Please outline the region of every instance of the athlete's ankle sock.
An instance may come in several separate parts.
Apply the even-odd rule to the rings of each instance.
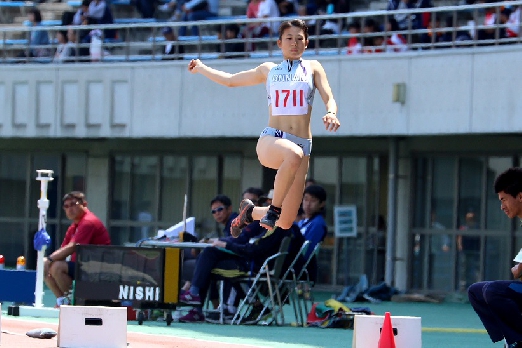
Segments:
[[[281,207],[277,207],[272,205],[269,206],[269,211],[271,211],[277,214],[278,215],[280,215],[282,211],[282,208]]]

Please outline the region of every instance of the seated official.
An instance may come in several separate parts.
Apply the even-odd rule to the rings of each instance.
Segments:
[[[70,290],[74,276],[76,257],[76,244],[101,245],[111,245],[109,233],[104,225],[87,207],[87,203],[84,193],[77,191],[73,191],[63,196],[63,208],[68,219],[74,221],[69,227],[60,248],[51,253],[48,257],[44,259],[44,281],[49,288],[57,298],[57,303],[62,303],[64,294]],[[70,261],[65,260],[70,256]]]
[[[214,218],[217,222],[224,225],[223,233],[224,237],[217,239],[203,239],[202,242],[211,244],[218,240],[220,240],[228,243],[245,244],[249,242],[251,238],[258,237],[263,233],[264,229],[259,225],[259,221],[255,221],[244,228],[237,238],[231,237],[231,222],[238,214],[231,211],[230,200],[227,196],[219,195],[211,201],[211,211]],[[219,293],[215,282],[211,282],[210,289],[210,300],[214,308],[218,309],[219,305],[224,305],[223,311],[225,319],[232,319],[240,299],[236,296],[238,291],[232,291],[232,283],[225,281],[223,292],[224,303],[219,304]],[[195,272],[196,262],[195,258],[184,259],[183,268],[183,275],[186,281],[182,289],[182,293],[189,290],[191,285],[191,280]],[[251,200],[256,203],[263,194],[263,191],[259,188],[249,187],[243,193],[243,197]],[[205,319],[210,322],[216,322],[220,320],[218,313],[209,313]]]
[[[278,252],[283,237],[290,236],[290,230],[281,229],[280,227],[269,231],[265,230],[259,239],[254,243],[239,244],[227,242],[219,240],[214,242],[212,247],[207,248],[200,254],[196,264],[196,267],[189,291],[180,296],[180,302],[196,306],[187,315],[179,319],[182,322],[197,322],[205,320],[202,311],[202,300],[205,298],[212,278],[230,280],[243,276],[248,275],[250,270],[257,271],[266,259],[270,256]],[[235,288],[240,291],[240,288]],[[226,249],[226,251],[220,249]]]

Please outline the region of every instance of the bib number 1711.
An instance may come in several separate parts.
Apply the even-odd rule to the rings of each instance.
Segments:
[[[292,90],[284,89],[282,90],[275,90],[275,107],[300,107],[304,106],[304,90]]]

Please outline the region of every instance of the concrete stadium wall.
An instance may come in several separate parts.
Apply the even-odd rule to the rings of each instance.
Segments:
[[[267,123],[267,106],[264,85],[239,88],[227,88],[216,84],[199,75],[192,75],[186,70],[187,61],[178,62],[42,65],[4,65],[0,71],[0,137],[117,138],[256,137]],[[401,54],[381,54],[357,56],[320,56],[339,106],[339,116],[343,124],[337,135],[348,136],[426,135],[451,134],[512,133],[522,130],[522,118],[517,117],[522,109],[522,99],[518,97],[518,91],[522,89],[522,45],[510,45],[499,47],[427,51]],[[230,60],[206,61],[210,66],[230,72],[235,72],[255,67],[263,61],[251,59],[242,61]],[[312,124],[314,135],[327,135],[320,122],[325,110],[320,95],[316,93]],[[406,83],[406,100],[404,104],[391,102],[394,83]]]

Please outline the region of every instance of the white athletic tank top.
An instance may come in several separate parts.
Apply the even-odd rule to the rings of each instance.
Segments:
[[[315,87],[314,83],[312,70],[309,61],[301,60],[285,60],[278,65],[274,67],[269,71],[266,84],[268,103],[271,107],[273,116],[284,115],[303,115],[308,113],[308,106],[312,105],[315,91]]]

